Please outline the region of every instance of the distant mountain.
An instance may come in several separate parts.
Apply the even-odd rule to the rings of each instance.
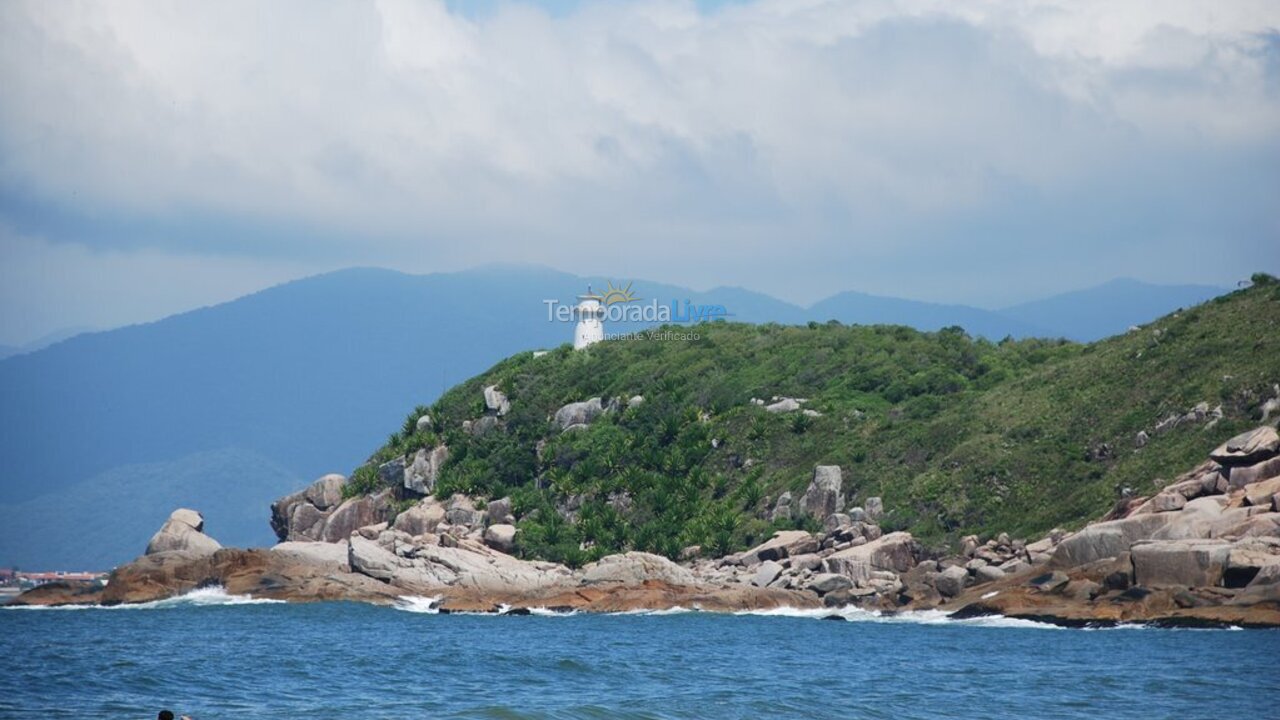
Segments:
[[[1128,327],[1143,324],[1174,310],[1195,305],[1227,292],[1224,288],[1200,285],[1155,285],[1125,278],[1114,280],[1092,288],[1060,294],[1045,299],[1020,304],[1001,310],[1000,314],[1018,321],[1048,329],[1056,335],[1079,341],[1090,341],[1125,332]]]
[[[491,266],[459,273],[416,275],[373,269],[346,270],[287,283],[230,302],[139,325],[77,335],[42,349],[0,360],[0,565],[18,562],[27,567],[102,567],[133,558],[176,502],[202,509],[212,535],[228,545],[254,545],[268,539],[268,502],[322,474],[354,470],[413,405],[433,402],[445,389],[522,350],[555,347],[571,340],[573,324],[548,320],[547,299],[571,304],[590,285],[602,290],[608,281],[528,266]],[[644,306],[722,305],[733,321],[792,324],[836,319],[846,323],[894,323],[930,330],[956,324],[988,338],[1062,333],[1054,327],[963,306],[939,305],[845,293],[807,309],[738,287],[697,291],[636,280],[631,289]],[[37,531],[42,517],[76,531],[45,535]],[[610,333],[639,329],[650,322],[608,323]],[[1128,314],[1107,327],[1130,323]]]
[[[995,312],[963,305],[939,304],[870,295],[857,292],[844,292],[821,301],[811,307],[807,314],[817,320],[835,319],[847,324],[888,324],[909,326],[917,329],[931,331],[951,326],[960,326],[972,335],[998,340],[1009,335],[1017,338],[1053,335],[1051,329]]]
[[[87,326],[78,326],[63,329],[50,333],[23,345],[0,345],[0,360],[16,355],[36,351],[83,333],[92,331],[95,329]]]

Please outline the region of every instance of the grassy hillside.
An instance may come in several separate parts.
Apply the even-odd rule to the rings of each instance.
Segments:
[[[1122,485],[1148,493],[1154,478],[1168,479],[1199,461],[1212,445],[1257,422],[1257,407],[1280,379],[1280,285],[1263,275],[1254,286],[1161,319],[1130,333],[1088,345],[1040,340],[986,342],[953,328],[927,334],[903,327],[813,324],[803,327],[717,323],[668,330],[697,338],[613,340],[576,353],[565,346],[541,357],[519,354],[449,391],[430,408],[420,407],[354,477],[353,493],[377,489],[377,463],[442,441],[451,448],[437,494],[512,495],[522,520],[521,549],[526,555],[579,563],[622,549],[642,549],[674,556],[686,545],[700,544],[718,553],[744,547],[779,527],[764,519],[781,491],[803,492],[815,464],[840,464],[851,504],[880,494],[888,512],[886,526],[909,530],[928,543],[943,544],[965,533],[1008,531],[1025,537],[1058,526],[1078,525],[1106,510]],[[622,406],[581,430],[562,433],[550,418],[563,404],[595,397],[623,399]],[[494,430],[476,438],[462,428],[463,421],[484,415],[483,387],[494,383],[509,395],[512,409]],[[1157,421],[1204,401],[1223,410],[1221,421],[1183,424],[1166,433],[1153,433]],[[822,416],[768,413],[751,398],[800,397]],[[570,496],[581,496],[581,507],[567,520],[561,512]],[[1138,450],[1133,440],[1140,429],[1152,434],[1149,444]],[[415,433],[416,420],[430,412],[433,428]],[[645,402],[627,409],[625,399],[642,395]]]

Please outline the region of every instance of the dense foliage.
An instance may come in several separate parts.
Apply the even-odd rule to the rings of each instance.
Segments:
[[[794,521],[768,522],[768,511],[781,492],[803,493],[815,464],[840,464],[851,503],[879,494],[889,512],[886,524],[939,544],[969,532],[1008,531],[1024,535],[1081,523],[1106,509],[1122,485],[1144,492],[1197,462],[1213,444],[1256,422],[1256,407],[1280,378],[1280,286],[1263,278],[1253,286],[1125,334],[1089,345],[1045,340],[986,342],[953,327],[929,334],[902,327],[810,323],[807,327],[716,323],[671,329],[696,335],[692,340],[634,339],[605,342],[580,352],[564,346],[541,356],[521,353],[451,390],[430,408],[419,407],[368,463],[353,474],[352,493],[379,488],[378,463],[443,441],[450,449],[437,494],[511,495],[521,520],[520,546],[523,554],[577,564],[622,549],[642,549],[674,557],[686,545],[699,544],[718,554],[743,547]],[[551,419],[559,406],[593,397],[619,398],[618,407],[583,429],[561,432]],[[1134,436],[1171,413],[1182,413],[1200,401],[1221,406],[1226,416],[1215,424],[1185,423],[1135,449]],[[472,436],[462,423],[485,415],[482,387],[495,384],[511,398],[511,409],[490,432]],[[767,412],[751,398],[798,397],[821,416]],[[417,419],[430,413],[431,427],[418,433]],[[626,399],[643,395],[644,402],[628,408]]]

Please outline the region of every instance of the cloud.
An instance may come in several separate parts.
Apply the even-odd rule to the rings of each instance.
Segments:
[[[0,215],[20,233],[50,242],[111,251],[217,255],[288,264],[385,264],[424,271],[498,260],[537,261],[580,272],[628,273],[701,286],[735,282],[803,301],[845,287],[934,299],[998,302],[1124,275],[1227,283],[1259,266],[1280,266],[1280,223],[1270,205],[1280,193],[1280,5],[1263,1],[1130,3],[1033,0],[763,0],[708,9],[672,0],[557,4],[554,13],[529,4],[501,3],[468,17],[440,2],[5,3],[0,8]]]

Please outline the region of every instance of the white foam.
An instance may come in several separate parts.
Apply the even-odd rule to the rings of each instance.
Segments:
[[[193,590],[185,594],[165,599],[141,603],[123,604],[108,606],[79,604],[55,606],[4,606],[5,609],[24,610],[152,610],[185,607],[231,606],[273,604],[284,604],[284,600],[257,598],[246,595],[236,595],[228,594],[223,586],[211,586]]]
[[[825,619],[835,616],[850,622],[862,622],[894,624],[944,625],[1011,628],[1064,629],[1054,625],[1022,619],[1009,618],[1001,616],[989,616],[958,620],[949,617],[949,613],[939,610],[925,610],[884,613],[854,607],[805,609],[789,607],[780,607],[771,609],[738,611],[735,615],[775,616],[814,619]]]
[[[579,611],[575,609],[564,611],[560,611],[542,607],[530,607],[529,610],[531,616],[552,617],[569,617],[578,615]]]
[[[399,598],[393,606],[395,609],[407,612],[423,614],[439,614],[439,608],[442,597],[404,596]]]
[[[200,588],[176,597],[137,605],[124,605],[116,607],[130,607],[139,608],[149,605],[159,608],[185,606],[261,605],[266,604],[285,604],[284,600],[257,598],[246,595],[236,595],[228,594],[223,586],[212,586]]]
[[[694,612],[700,612],[701,608],[696,606],[689,608],[681,606],[675,606],[670,608],[656,609],[639,609],[607,613],[610,615],[628,615],[651,616],[663,616],[684,614]]]

